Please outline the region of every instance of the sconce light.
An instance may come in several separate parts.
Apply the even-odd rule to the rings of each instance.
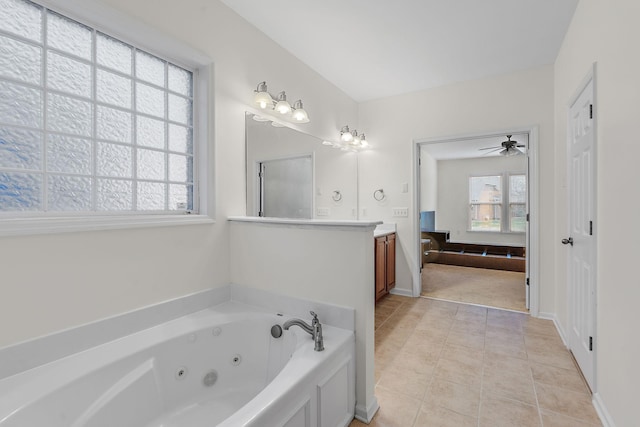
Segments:
[[[254,103],[258,108],[266,110],[273,110],[284,116],[291,117],[292,121],[296,123],[308,123],[309,121],[308,113],[304,110],[303,105],[301,100],[296,101],[292,107],[290,103],[287,100],[285,91],[281,91],[276,98],[277,102],[274,98],[268,91],[266,82],[264,81],[257,85],[254,97]]]
[[[348,125],[341,128],[340,135],[340,139],[341,143],[337,144],[337,147],[342,149],[344,151],[350,150],[357,151],[365,148],[369,146],[369,145],[364,134],[358,134],[357,130],[350,130]]]

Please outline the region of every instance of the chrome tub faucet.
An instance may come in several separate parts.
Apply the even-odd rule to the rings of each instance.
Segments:
[[[314,351],[324,351],[322,329],[322,325],[318,319],[317,314],[312,311],[310,313],[313,317],[311,326],[307,323],[300,319],[291,319],[287,321],[283,324],[283,329],[288,330],[292,326],[298,326],[306,332],[310,334],[314,341]]]

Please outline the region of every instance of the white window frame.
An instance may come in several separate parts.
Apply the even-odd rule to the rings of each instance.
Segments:
[[[210,137],[209,109],[213,107],[209,88],[212,88],[213,66],[211,59],[189,46],[153,28],[130,16],[94,0],[30,0],[49,9],[160,57],[165,58],[176,65],[193,70],[193,108],[194,202],[195,214],[179,213],[141,214],[137,212],[105,212],[84,216],[79,216],[66,213],[44,213],[40,216],[0,218],[0,236],[58,233],[64,232],[181,225],[192,224],[214,223],[213,173],[209,169],[214,162],[208,148]]]
[[[515,172],[505,174],[506,176],[507,191],[506,198],[507,202],[506,211],[506,223],[508,227],[508,232],[514,234],[523,234],[527,231],[514,231],[511,228],[511,206],[517,205],[518,206],[523,206],[526,213],[527,205],[527,201],[521,202],[511,202],[510,185],[511,177],[516,176],[524,176],[525,180],[525,185],[528,186],[527,179],[527,174],[524,172],[519,173]],[[524,229],[526,230],[526,225]]]
[[[527,231],[512,231],[510,217],[510,205],[524,205],[526,210],[527,203],[511,203],[510,198],[510,176],[524,176],[526,181],[527,177],[526,172],[500,172],[498,173],[490,173],[469,175],[467,181],[468,185],[467,202],[469,207],[468,218],[468,227],[467,231],[471,233],[515,234],[525,234]],[[472,203],[470,191],[472,178],[492,177],[499,176],[501,184],[501,201],[492,203]],[[498,205],[501,207],[500,231],[482,230],[474,230],[471,228],[472,218],[472,205],[484,204]]]

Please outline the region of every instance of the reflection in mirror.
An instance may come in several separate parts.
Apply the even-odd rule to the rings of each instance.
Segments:
[[[321,139],[287,127],[273,126],[271,121],[255,120],[253,113],[246,113],[246,169],[247,191],[247,216],[258,216],[290,218],[343,219],[357,219],[357,153],[338,149],[323,144]]]

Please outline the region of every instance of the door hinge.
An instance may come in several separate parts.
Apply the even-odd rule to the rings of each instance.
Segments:
[[[593,104],[590,104],[590,119],[593,119]]]
[[[526,278],[526,286],[529,286],[530,284],[530,279],[528,278]]]
[[[264,213],[263,211],[259,211],[258,214],[259,217],[264,217]]]
[[[593,221],[589,221],[589,235],[593,235]]]
[[[528,212],[526,215],[526,222],[529,222],[530,220],[530,216]]]
[[[589,338],[589,351],[593,351],[593,338],[591,335]]]

